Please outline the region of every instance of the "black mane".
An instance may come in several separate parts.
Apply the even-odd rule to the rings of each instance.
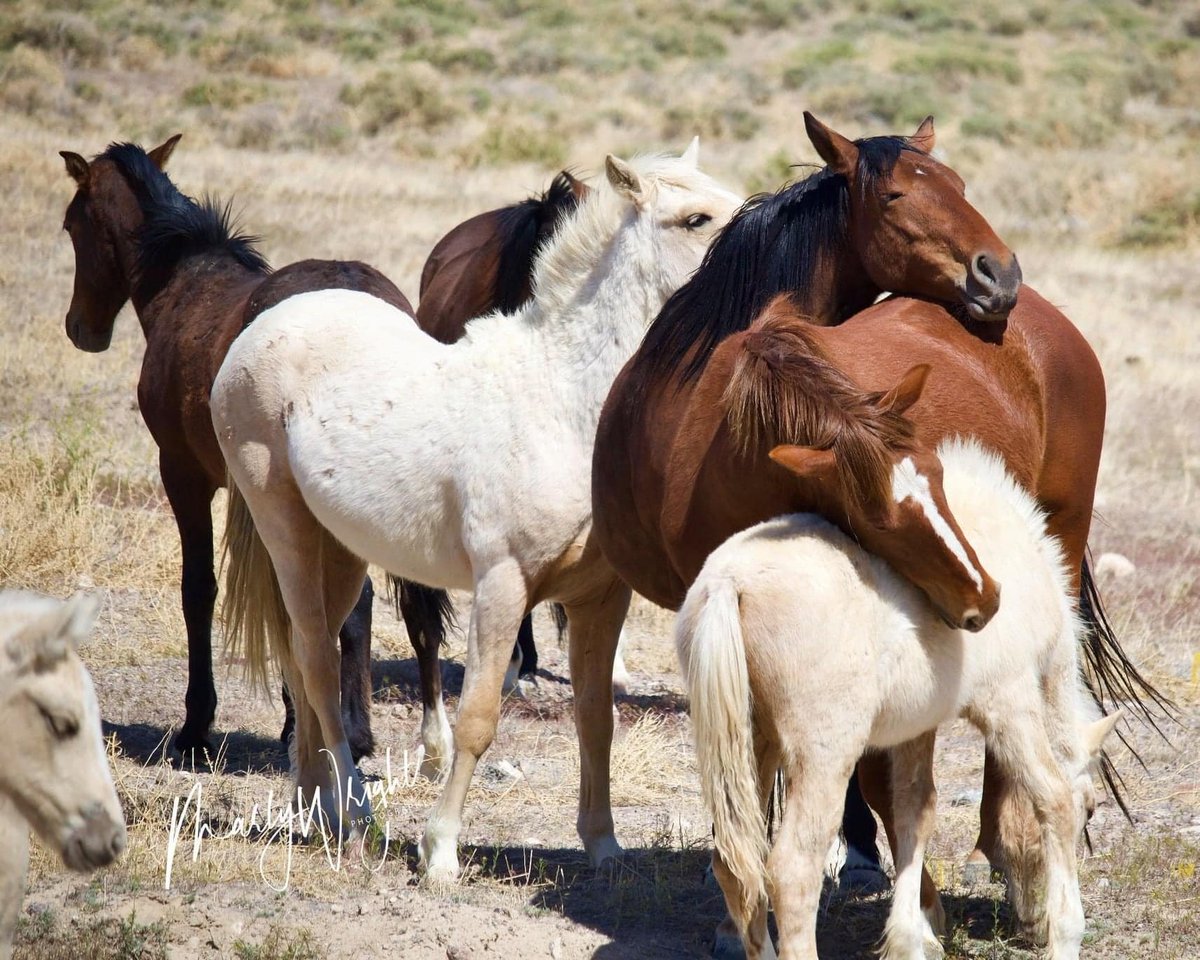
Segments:
[[[138,199],[145,221],[137,236],[137,262],[135,266],[134,289],[139,299],[148,300],[165,285],[171,273],[183,259],[197,254],[212,253],[225,255],[250,271],[266,274],[271,268],[255,247],[258,237],[238,232],[229,205],[209,196],[197,201],[181,193],[140,146],[130,143],[114,143],[100,156],[114,162],[127,178]]]
[[[842,255],[848,242],[849,186],[846,178],[825,168],[773,194],[761,194],[749,199],[718,235],[693,277],[670,297],[646,333],[638,355],[632,397],[641,398],[648,385],[679,370],[679,382],[685,383],[698,377],[716,346],[729,335],[746,329],[773,298],[782,293],[804,293],[811,285],[819,265],[829,256]],[[889,176],[902,151],[914,149],[904,137],[877,137],[859,140],[858,181],[864,193],[876,189],[878,180]]]
[[[497,211],[499,254],[495,308],[504,313],[512,313],[519,309],[526,298],[529,277],[536,257],[553,231],[544,228],[554,226],[562,216],[574,210],[579,203],[569,177],[565,171],[555,176],[549,188],[539,197],[532,197]]]

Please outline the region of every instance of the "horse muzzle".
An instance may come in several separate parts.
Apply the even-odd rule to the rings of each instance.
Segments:
[[[73,312],[69,312],[66,317],[65,325],[67,335],[71,342],[76,348],[86,352],[97,353],[103,352],[109,348],[113,334],[113,328],[110,324],[105,333],[97,333],[82,324],[78,315]]]
[[[111,863],[125,850],[127,839],[126,828],[122,819],[114,819],[104,806],[96,805],[85,811],[83,824],[70,833],[61,847],[62,858],[69,868],[81,872],[87,872]]]
[[[960,289],[960,296],[968,314],[973,320],[987,322],[1000,322],[1006,320],[1016,303],[1022,280],[1022,272],[1016,256],[1012,255],[1007,263],[1003,263],[997,258],[980,253],[973,258]]]

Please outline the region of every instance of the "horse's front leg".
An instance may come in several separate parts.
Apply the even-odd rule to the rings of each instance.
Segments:
[[[934,924],[922,909],[921,892],[925,848],[936,824],[936,790],[933,780],[933,757],[936,731],[932,731],[891,749],[891,784],[895,839],[893,850],[896,868],[896,876],[892,907],[884,931],[883,960],[926,960],[930,956],[941,956],[942,948],[933,928]]]
[[[188,640],[188,682],[185,698],[185,721],[175,739],[175,747],[182,753],[211,750],[208,738],[215,715],[217,700],[212,669],[211,631],[217,584],[213,566],[213,531],[211,504],[216,488],[207,479],[202,468],[190,459],[160,450],[160,475],[177,524],[182,551],[181,602]]]
[[[593,864],[598,866],[622,852],[615,836],[610,795],[610,766],[613,731],[613,663],[621,631],[631,598],[631,589],[613,575],[586,601],[566,604],[568,623],[569,665],[575,704],[575,720],[580,745],[581,775],[577,830]]]
[[[449,777],[440,798],[431,812],[420,846],[420,861],[427,878],[434,883],[452,882],[458,875],[457,843],[461,829],[462,812],[476,765],[493,741],[500,713],[502,686],[514,636],[527,609],[528,593],[522,573],[516,561],[510,558],[490,568],[477,579],[468,637],[467,660],[454,737],[454,758]]]

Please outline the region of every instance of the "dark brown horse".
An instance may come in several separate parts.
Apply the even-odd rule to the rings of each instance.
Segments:
[[[999,447],[1024,461],[1018,469],[1051,515],[1051,530],[1063,539],[1074,570],[1082,570],[1103,432],[1104,382],[1096,357],[1071,322],[1021,282],[1016,260],[964,198],[961,178],[927,154],[933,144],[932,122],[926,121],[912,138],[876,138],[851,142],[805,114],[809,137],[828,166],[800,183],[749,202],[715,242],[699,272],[666,305],[612,388],[599,424],[593,471],[594,530],[606,555],[632,587],[657,602],[675,609],[710,549],[751,523],[812,506],[803,486],[782,473],[770,495],[757,496],[750,472],[761,478],[768,470],[740,471],[725,438],[722,368],[708,378],[705,370],[724,338],[749,328],[782,293],[788,304],[773,304],[772,317],[784,309],[816,326],[834,326],[869,306],[884,289],[930,298],[887,301],[869,310],[870,328],[883,340],[887,321],[903,321],[899,329],[910,334],[929,325],[920,342],[933,360],[953,343],[991,371],[971,397],[953,395],[935,362],[930,397],[910,411],[920,430],[950,429],[967,433],[987,428],[989,421],[1009,423],[1020,434]],[[1093,678],[1107,691],[1132,685],[1151,691],[1109,636],[1095,630],[1087,650]],[[749,341],[761,374],[787,369],[788,342],[768,329]],[[894,336],[886,337],[900,359],[856,368],[862,388],[880,388],[906,363],[926,362],[926,355],[901,351]],[[989,763],[977,861],[996,850],[996,801],[1003,793]],[[889,555],[872,531],[876,551]]]
[[[590,189],[567,171],[561,171],[542,195],[476,215],[455,227],[434,246],[422,270],[417,321],[420,328],[443,343],[453,343],[463,335],[470,320],[493,311],[513,313],[532,296],[531,281],[535,258],[555,231],[562,217],[571,213]],[[452,619],[452,606],[447,592],[395,579],[394,583],[397,605],[418,658],[425,723],[439,723],[443,706],[438,650],[445,637],[445,624]],[[535,677],[538,661],[530,615],[521,623],[513,658],[522,677]],[[565,629],[565,619],[558,604],[554,607],[560,630]]]
[[[189,673],[185,721],[174,742],[179,751],[205,749],[217,702],[212,672],[211,625],[217,587],[213,561],[212,498],[225,481],[225,466],[212,427],[208,401],[212,382],[232,340],[259,312],[296,293],[333,286],[365,290],[412,313],[410,305],[392,283],[368,265],[350,262],[302,261],[272,274],[250,238],[231,229],[228,207],[196,202],[180,193],[162,170],[179,140],[178,134],[148,153],[133,144],[115,144],[89,162],[77,153],[62,152],[67,171],[78,186],[63,223],[75,248],[76,266],[73,297],[66,317],[66,333],[78,348],[97,353],[109,347],[116,315],[128,299],[133,304],[147,341],[137,393],[141,413],[159,448],[160,475],[179,529],[182,552],[181,596],[188,638]],[[370,721],[370,581],[342,631],[342,704],[351,747],[356,759],[373,751]]]

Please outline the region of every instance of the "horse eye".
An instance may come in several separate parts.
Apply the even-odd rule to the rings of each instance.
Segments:
[[[72,718],[64,715],[54,714],[42,709],[42,713],[47,725],[55,737],[61,740],[70,738],[78,732],[78,723]]]
[[[889,204],[905,196],[902,192],[894,191],[885,195],[884,200],[884,205]]]
[[[685,222],[686,227],[691,230],[697,229],[711,221],[712,219],[711,215],[704,213],[697,213],[688,217]]]

